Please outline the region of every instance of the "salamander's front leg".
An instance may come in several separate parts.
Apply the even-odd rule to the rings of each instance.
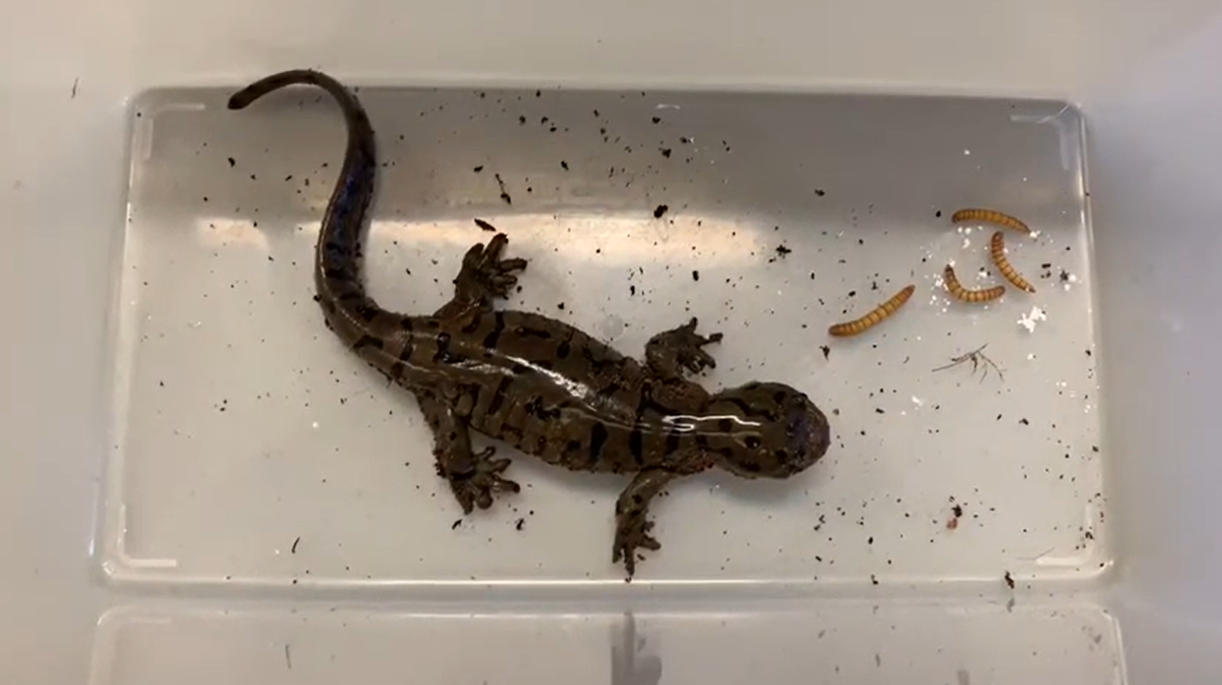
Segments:
[[[721,333],[713,333],[706,337],[696,333],[697,320],[694,316],[687,324],[656,335],[646,343],[646,361],[651,371],[665,379],[672,380],[681,378],[684,370],[697,374],[705,368],[712,368],[716,367],[715,360],[701,348],[707,344],[719,342],[723,337]]]
[[[626,580],[630,581],[635,572],[637,548],[642,548],[656,551],[662,546],[649,532],[655,524],[647,518],[649,504],[656,495],[680,474],[662,470],[652,469],[639,472],[618,498],[616,506],[616,529],[613,550],[613,563],[623,560],[628,576]]]
[[[490,311],[495,298],[505,298],[518,281],[514,272],[526,269],[527,261],[520,258],[500,259],[508,240],[506,234],[498,233],[486,244],[474,244],[464,256],[460,272],[454,281],[455,293],[454,298],[435,313],[439,318],[454,318],[473,311]]]
[[[448,481],[455,497],[463,510],[464,514],[470,514],[476,506],[485,510],[492,505],[494,492],[520,492],[518,483],[499,476],[512,462],[508,459],[491,459],[496,452],[492,446],[476,454],[472,451],[468,426],[465,420],[456,414],[452,405],[429,393],[417,392],[416,396],[434,437],[434,451],[437,474]]]

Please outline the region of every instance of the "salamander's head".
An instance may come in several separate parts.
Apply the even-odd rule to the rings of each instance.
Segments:
[[[826,453],[830,439],[829,424],[824,414],[802,393],[784,384],[752,382],[736,388],[724,390],[712,397],[703,423],[717,428],[706,433],[708,449],[717,464],[736,475],[748,478],[785,478],[808,468]]]

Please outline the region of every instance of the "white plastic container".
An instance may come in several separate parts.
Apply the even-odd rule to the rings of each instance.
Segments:
[[[766,682],[1093,683],[1219,683],[1222,595],[1213,586],[1222,546],[1212,512],[1222,472],[1210,455],[1218,312],[1217,164],[1222,102],[1211,81],[1222,29],[1187,4],[1145,27],[1128,20],[1099,44],[1017,77],[1018,66],[1065,45],[1022,33],[1023,21],[1086,30],[1089,14],[1032,4],[996,30],[997,53],[950,65],[902,36],[932,28],[960,38],[987,25],[958,14],[944,27],[906,7],[875,38],[892,49],[869,57],[851,49],[855,12],[837,7],[840,31],[778,1],[754,62],[738,62],[746,19],[726,10],[698,12],[717,50],[684,37],[664,51],[635,12],[594,22],[562,13],[549,25],[587,28],[532,34],[530,18],[433,8],[411,22],[402,7],[353,18],[320,1],[272,31],[273,15],[222,7],[197,25],[225,39],[116,43],[114,28],[80,44],[97,61],[75,73],[42,66],[55,91],[6,66],[4,195],[13,230],[0,284],[42,287],[41,295],[12,300],[17,331],[3,340],[6,451],[0,513],[16,524],[2,576],[8,594],[0,672],[14,682],[508,682],[711,683]],[[464,519],[432,469],[428,436],[412,399],[365,368],[323,327],[310,285],[311,248],[343,147],[342,119],[319,90],[285,90],[237,113],[223,108],[228,93],[267,72],[317,64],[359,90],[378,133],[383,166],[365,264],[372,293],[388,307],[417,313],[444,301],[463,250],[488,236],[471,219],[491,221],[531,263],[510,306],[558,316],[637,356],[648,336],[698,315],[702,330],[725,332],[708,388],[759,378],[784,380],[807,392],[832,418],[834,446],[819,464],[789,481],[760,483],[711,472],[679,482],[652,508],[662,549],[646,554],[631,585],[611,560],[612,506],[625,479],[566,473],[517,454],[510,472],[524,490]],[[979,306],[951,301],[939,276],[949,260],[969,288],[1002,283],[985,251],[994,227],[949,220],[963,206],[993,207],[1024,219],[1038,234],[1006,233],[1010,260],[1038,289]],[[861,314],[910,282],[917,293],[897,314],[857,339],[829,339],[827,325]],[[136,1],[124,5],[139,35],[156,36],[171,19]],[[462,26],[504,49],[464,57],[446,44]],[[543,67],[537,56],[572,46],[616,60]],[[693,13],[654,9],[655,27],[687,26]],[[274,60],[241,52],[254,41],[286,41]],[[348,49],[317,47],[342,15]],[[987,362],[935,369],[986,343]],[[832,48],[846,51],[846,67],[816,66]],[[1119,48],[1144,35],[1144,53]]]

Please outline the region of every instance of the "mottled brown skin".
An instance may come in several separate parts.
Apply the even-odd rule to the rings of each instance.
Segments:
[[[327,325],[346,346],[380,372],[415,395],[433,434],[437,474],[446,479],[465,514],[490,507],[497,492],[519,492],[518,484],[502,476],[511,460],[494,458],[494,447],[475,453],[470,442],[471,429],[501,440],[548,463],[573,470],[636,474],[617,500],[613,563],[622,559],[631,580],[638,548],[659,550],[647,513],[650,500],[676,478],[719,467],[746,478],[785,478],[807,469],[823,455],[830,441],[827,418],[803,393],[780,383],[752,383],[713,394],[683,376],[716,365],[702,346],[721,340],[721,334],[697,335],[696,320],[655,336],[646,344],[644,364],[560,321],[529,312],[493,310],[493,300],[506,296],[527,264],[523,259],[502,257],[508,238],[500,233],[466,252],[452,299],[429,317],[405,315],[383,309],[367,295],[361,279],[361,234],[374,189],[376,156],[372,127],[359,101],[336,81],[316,71],[296,70],[268,76],[231,96],[230,109],[242,109],[269,92],[293,84],[311,84],[326,90],[341,105],[348,127],[348,145],[337,185],[324,215],[316,252],[315,285]]]

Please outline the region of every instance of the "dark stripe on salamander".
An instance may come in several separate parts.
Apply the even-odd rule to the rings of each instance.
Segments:
[[[639,466],[643,465],[644,460],[643,449],[643,431],[638,427],[629,432],[628,445],[629,451],[636,465]]]
[[[484,339],[482,344],[485,349],[495,349],[501,335],[505,328],[504,315],[502,311],[496,311],[494,314],[494,324],[493,329]]]
[[[499,411],[503,405],[507,391],[513,380],[511,376],[502,376],[499,382],[493,391],[493,394],[486,411],[487,416],[497,416]]]
[[[600,422],[595,422],[591,429],[588,456],[591,464],[597,463],[601,456],[602,451],[609,436],[607,428]]]
[[[384,341],[380,338],[367,334],[364,335],[353,344],[352,349],[357,351],[365,347],[372,347],[379,350],[383,349],[384,345]]]
[[[566,359],[569,355],[571,351],[571,341],[576,332],[574,331],[570,331],[568,336],[556,347],[556,355],[558,359]]]

